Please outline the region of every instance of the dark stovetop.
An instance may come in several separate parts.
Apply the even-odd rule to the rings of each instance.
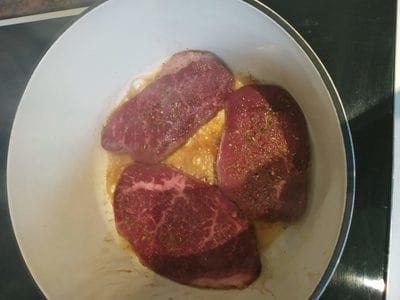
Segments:
[[[312,0],[293,1],[287,0],[271,0],[263,2],[278,12],[295,27],[311,46],[323,62],[334,81],[341,97],[349,119],[354,142],[357,175],[355,209],[348,242],[337,270],[322,299],[384,299],[387,264],[388,234],[390,215],[390,207],[392,168],[393,99],[394,45],[396,6],[396,0],[328,0],[324,1]],[[76,17],[68,17],[36,22],[0,27],[0,244],[0,299],[37,299],[43,297],[30,276],[20,254],[13,233],[8,210],[6,184],[6,160],[10,132],[17,105],[34,68],[49,46]]]

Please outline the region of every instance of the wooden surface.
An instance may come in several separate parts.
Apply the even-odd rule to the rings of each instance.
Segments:
[[[88,6],[96,2],[96,0],[0,0],[0,19],[5,19],[9,18],[42,13],[50,12],[59,10],[70,9],[80,7]]]

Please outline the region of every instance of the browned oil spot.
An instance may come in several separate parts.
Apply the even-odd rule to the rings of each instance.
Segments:
[[[216,184],[216,177],[214,167],[216,161],[219,144],[222,133],[225,117],[224,112],[222,109],[216,116],[203,126],[188,140],[186,144],[181,147],[166,159],[165,163],[173,166],[199,179],[212,184]]]
[[[320,276],[320,273],[312,272],[311,272],[310,271],[306,273],[308,278],[310,279],[314,279],[315,277]]]
[[[108,153],[108,160],[106,174],[106,188],[107,194],[110,199],[113,199],[114,190],[117,183],[122,172],[126,166],[133,162],[133,160],[130,155],[124,154],[117,154],[109,152]]]
[[[282,222],[273,222],[275,223],[260,220],[254,222],[255,229],[257,237],[259,241],[260,252],[262,252],[269,247],[274,240],[283,232],[288,225],[286,223]]]
[[[127,273],[131,273],[134,271],[127,269],[118,269],[114,271],[118,272]]]

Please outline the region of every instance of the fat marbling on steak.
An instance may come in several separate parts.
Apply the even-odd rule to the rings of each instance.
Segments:
[[[116,187],[114,198],[114,209],[116,226],[118,231],[129,243],[143,264],[159,274],[181,283],[200,287],[227,288],[231,287],[242,288],[248,285],[258,277],[260,270],[260,264],[256,238],[252,227],[234,203],[227,199],[217,188],[183,173],[171,167],[162,164],[152,165],[133,163],[124,170]]]
[[[224,130],[221,141],[217,161],[217,174],[219,186],[223,193],[235,202],[250,219],[266,218],[272,220],[292,221],[302,215],[306,207],[309,155],[309,141],[306,122],[300,107],[288,92],[278,86],[253,84],[245,86],[237,90],[228,97],[225,108],[226,118]]]
[[[123,153],[130,153],[137,162],[154,163],[161,161],[189,139],[199,127],[212,118],[223,106],[225,98],[232,92],[234,83],[233,75],[223,63],[214,55],[208,52],[198,51],[183,51],[172,56],[163,66],[155,80],[148,85],[137,95],[123,104],[113,112],[102,132],[102,145],[106,150]]]

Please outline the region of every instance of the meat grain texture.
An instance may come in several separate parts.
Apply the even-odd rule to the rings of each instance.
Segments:
[[[147,165],[135,162],[124,170],[117,185],[114,196],[114,211],[117,230],[130,244],[142,263],[157,273],[180,283],[201,287],[224,288],[234,287],[242,288],[248,285],[258,277],[261,268],[256,238],[252,227],[240,210],[216,188],[166,165]]]
[[[101,143],[104,149],[115,152],[131,154],[136,161],[148,163],[156,163],[164,159],[175,150],[185,143],[196,131],[200,127],[213,117],[222,107],[227,96],[233,91],[234,81],[233,75],[223,63],[214,55],[208,52],[198,51],[183,51],[174,55],[165,63],[154,81],[147,86],[137,95],[123,104],[112,114],[103,130]]]
[[[310,152],[306,121],[300,108],[291,95],[280,87],[269,85],[254,85],[245,86],[235,91],[227,100],[225,109],[226,117],[225,125],[217,160],[217,172],[219,187],[229,198],[233,200],[250,219],[263,219],[290,221],[294,220],[303,214],[306,207],[308,172],[308,168]]]

